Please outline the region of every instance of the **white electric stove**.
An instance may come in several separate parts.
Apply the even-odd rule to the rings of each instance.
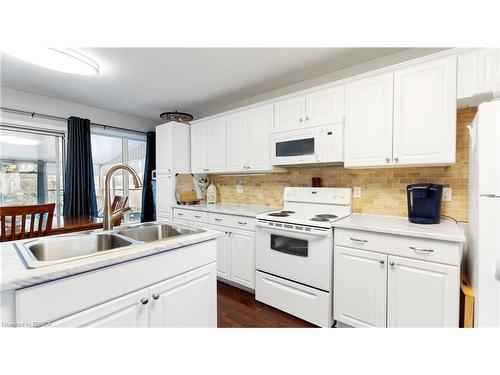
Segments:
[[[352,208],[351,188],[316,188],[286,187],[284,193],[284,205],[283,210],[257,215],[256,242],[256,299],[322,327],[331,327],[333,323],[333,232],[332,223],[351,214]]]

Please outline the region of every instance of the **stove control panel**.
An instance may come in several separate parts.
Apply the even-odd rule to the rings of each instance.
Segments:
[[[352,189],[348,188],[319,188],[297,187],[286,187],[284,193],[284,201],[293,202],[316,203],[343,205],[350,205],[352,198]]]

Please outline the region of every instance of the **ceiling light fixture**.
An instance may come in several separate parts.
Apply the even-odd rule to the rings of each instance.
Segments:
[[[99,64],[92,59],[82,53],[70,48],[36,47],[30,48],[2,48],[2,52],[14,57],[25,61],[34,64],[53,70],[74,74],[83,75],[98,75],[100,70]]]
[[[39,141],[33,139],[29,139],[20,137],[12,136],[6,136],[2,135],[0,139],[2,143],[5,143],[17,145],[34,146],[39,144]]]

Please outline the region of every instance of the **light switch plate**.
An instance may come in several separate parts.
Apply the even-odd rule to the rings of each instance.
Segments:
[[[450,187],[444,187],[443,190],[442,200],[448,202],[452,200],[452,188]]]
[[[360,186],[355,186],[353,190],[353,194],[355,198],[361,198],[362,194],[362,190]]]

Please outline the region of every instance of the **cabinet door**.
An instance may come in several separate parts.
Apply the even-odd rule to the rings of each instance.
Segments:
[[[209,225],[209,229],[220,231],[223,234],[217,238],[217,276],[229,280],[231,279],[231,274],[230,269],[231,265],[230,256],[230,249],[231,245],[230,241],[230,237],[227,231],[227,228],[217,226]]]
[[[458,327],[459,315],[459,302],[460,272],[458,267],[423,261],[393,256],[389,256],[388,279],[388,315],[387,319],[388,327]]]
[[[248,149],[247,128],[247,112],[241,112],[226,117],[226,171],[246,171],[246,167],[248,166]]]
[[[150,287],[151,300],[149,314],[149,327],[216,327],[217,323],[216,266],[214,262],[212,264],[202,267],[167,280]]]
[[[475,82],[474,93],[477,95],[490,92],[500,91],[500,49],[481,49],[474,53],[475,71]]]
[[[129,294],[75,314],[52,323],[50,327],[113,327],[117,328],[148,327],[148,317],[149,297],[148,290],[144,289],[143,290]]]
[[[173,168],[172,149],[172,126],[169,124],[164,124],[156,127],[156,168],[157,172],[172,173]]]
[[[344,114],[344,86],[338,86],[314,92],[306,95],[306,114],[305,121],[306,125],[314,126],[323,125],[328,125],[333,123],[342,121]]]
[[[206,173],[207,169],[207,127],[205,122],[199,122],[201,123],[191,124],[191,173]]]
[[[340,246],[334,246],[334,319],[355,327],[386,327],[386,291],[387,269],[387,255],[374,252],[353,249]]]
[[[242,231],[237,232],[231,232],[230,236],[231,250],[232,276],[232,280],[237,283],[252,289],[255,288],[255,241],[255,233],[251,232],[246,233]]]
[[[347,84],[345,90],[345,167],[368,167],[389,165],[392,161],[393,98],[393,72],[364,79]]]
[[[225,117],[222,117],[209,120],[205,124],[206,128],[207,150],[207,161],[206,161],[208,172],[225,172],[226,163],[226,150],[225,127]]]
[[[156,182],[156,210],[157,214],[161,214],[171,216],[172,214],[172,208],[175,203],[174,181],[171,173],[157,173]]]
[[[305,96],[300,96],[285,100],[284,100],[274,104],[274,123],[276,129],[296,128],[305,123]]]
[[[455,163],[456,134],[456,91],[457,57],[451,57],[414,66],[396,71],[394,82],[394,145],[393,160],[396,165],[449,164]]]
[[[268,105],[249,110],[247,113],[247,130],[248,164],[248,171],[257,170],[261,170],[272,169],[270,153],[270,133],[273,127],[274,110],[272,105]]]

